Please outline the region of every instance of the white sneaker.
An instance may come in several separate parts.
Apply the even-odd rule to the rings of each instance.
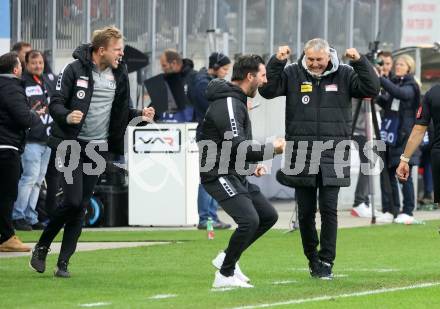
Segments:
[[[379,223],[393,223],[394,217],[391,213],[387,212],[385,213],[384,213],[380,216],[377,217],[376,222]]]
[[[408,214],[400,213],[394,220],[394,222],[400,224],[414,224],[415,222],[415,218],[412,216],[406,215]]]
[[[352,216],[356,217],[371,218],[372,214],[372,212],[371,207],[368,206],[364,203],[362,203],[357,206],[358,207],[353,207],[351,213]]]
[[[375,217],[379,217],[384,215],[383,214],[381,211],[375,209]]]
[[[213,266],[219,270],[220,270],[226,255],[223,251],[219,253],[216,258],[212,260],[212,262]],[[235,266],[234,275],[236,277],[242,281],[245,282],[250,282],[250,280],[241,270],[237,262]]]
[[[221,271],[216,271],[215,276],[215,278],[213,284],[213,288],[219,288],[234,287],[249,288],[253,288],[254,286],[242,281],[235,276],[236,275],[228,277],[224,276],[219,272]]]

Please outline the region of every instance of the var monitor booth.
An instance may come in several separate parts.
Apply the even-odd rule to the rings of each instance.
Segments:
[[[195,140],[197,123],[154,123],[144,127],[128,127],[128,163],[129,195],[128,220],[130,226],[189,226],[198,224],[197,199],[199,180],[198,148]]]

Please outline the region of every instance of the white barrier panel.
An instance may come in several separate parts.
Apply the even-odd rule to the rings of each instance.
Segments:
[[[198,148],[195,139],[197,123],[166,123],[162,124],[154,124],[143,127],[129,127],[128,161],[129,183],[129,225],[154,226],[173,226],[194,225],[198,223],[197,201],[199,180]]]

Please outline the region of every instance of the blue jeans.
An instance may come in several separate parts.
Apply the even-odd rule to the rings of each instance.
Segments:
[[[395,173],[397,166],[392,166],[394,167],[388,168],[389,178],[391,186],[394,203],[392,205],[390,198],[386,195],[382,195],[382,202],[383,212],[389,212],[394,215],[398,215],[400,211],[401,205],[399,194],[399,185]],[[410,173],[407,181],[402,184],[402,188],[403,202],[402,212],[408,215],[413,216],[413,211],[415,207],[414,187],[412,177]],[[410,166],[410,172],[412,167]]]
[[[206,223],[209,217],[211,217],[214,222],[220,221],[219,220],[217,214],[218,203],[217,202],[211,195],[209,195],[201,184],[199,184],[198,197],[198,207],[199,219],[199,223],[202,224]]]
[[[40,191],[40,187],[46,173],[51,151],[48,146],[35,143],[26,143],[25,150],[21,157],[23,172],[19,181],[18,188],[18,196],[14,206],[12,217],[15,220],[24,219],[28,223],[32,225],[38,223],[38,214],[35,209],[37,204]]]
[[[194,108],[191,106],[187,106],[184,110],[180,110],[175,113],[170,113],[166,112],[162,113],[159,117],[159,121],[163,122],[172,123],[179,123],[190,122],[194,121]]]

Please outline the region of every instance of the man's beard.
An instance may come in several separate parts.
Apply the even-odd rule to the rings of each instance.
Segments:
[[[245,94],[249,97],[253,98],[255,97],[257,93],[258,86],[256,83],[255,85],[251,85],[249,89],[247,94]]]

